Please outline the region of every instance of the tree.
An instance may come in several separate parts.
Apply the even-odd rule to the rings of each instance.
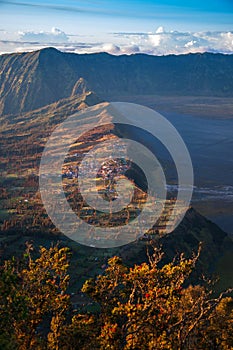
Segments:
[[[28,245],[23,260],[12,259],[5,262],[1,268],[0,281],[0,349],[10,350],[14,349],[19,350],[33,349],[40,350],[121,350],[137,349],[144,350],[184,350],[198,349],[215,350],[229,350],[233,348],[233,299],[222,294],[214,299],[208,284],[204,286],[197,286],[187,285],[191,273],[195,267],[199,254],[189,259],[185,259],[183,255],[169,263],[161,264],[162,252],[156,248],[152,256],[148,255],[148,261],[133,267],[126,266],[118,256],[110,258],[105,273],[85,282],[82,289],[95,303],[95,312],[87,308],[86,312],[75,312],[71,309],[70,298],[67,290],[69,279],[67,272],[70,252],[67,248],[52,247],[48,249],[40,248],[39,258],[33,259],[31,253],[32,246]]]
[[[29,245],[22,261],[14,259],[5,262],[1,268],[0,285],[1,292],[0,303],[0,326],[2,338],[7,339],[16,345],[13,348],[22,350],[35,349],[44,349],[44,342],[39,330],[43,326],[43,322],[51,321],[51,330],[48,336],[48,343],[51,349],[58,349],[59,328],[64,320],[64,314],[69,310],[69,296],[66,291],[68,285],[69,277],[67,273],[69,252],[67,248],[52,247],[48,249],[40,247],[40,255],[37,259],[33,260],[30,251],[32,247]]]
[[[124,265],[119,257],[115,257],[109,260],[109,265],[104,275],[88,281],[83,285],[83,292],[87,293],[95,302],[99,304],[101,309],[98,321],[100,329],[99,339],[100,349],[110,349],[114,350],[121,349],[136,349],[149,350],[170,349],[174,350],[189,349],[231,349],[233,345],[232,338],[232,299],[228,299],[228,306],[231,305],[231,311],[223,312],[218,322],[215,316],[220,308],[225,299],[223,293],[218,299],[211,299],[211,293],[206,286],[190,286],[184,289],[184,285],[195,266],[198,256],[186,260],[182,255],[178,261],[173,261],[161,267],[158,266],[161,259],[161,253],[156,250],[154,256],[149,258],[149,262],[129,268]],[[218,331],[218,335],[214,334],[217,327],[221,327],[222,322],[221,317],[227,326],[223,333]],[[224,341],[220,340],[223,336]]]

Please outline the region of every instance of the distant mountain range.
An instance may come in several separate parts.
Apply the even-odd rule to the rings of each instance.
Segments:
[[[39,108],[63,99],[82,94],[89,90],[94,91],[102,99],[108,100],[113,96],[123,96],[136,94],[147,95],[151,94],[165,96],[210,96],[233,97],[233,55],[213,54],[209,53],[180,55],[154,56],[139,54],[128,56],[113,56],[106,53],[88,54],[81,54],[63,53],[53,48],[47,48],[36,52],[15,54],[8,54],[0,56],[0,115],[19,114]]]

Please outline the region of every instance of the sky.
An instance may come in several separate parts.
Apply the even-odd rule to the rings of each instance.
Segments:
[[[0,53],[30,51],[49,46],[53,46],[63,51],[82,53],[87,53],[104,51],[117,55],[123,54],[144,53],[157,55],[180,54],[191,52],[212,52],[233,53],[233,0],[227,0],[146,0],[142,1],[122,0],[85,0],[81,1],[75,0],[43,0],[37,1],[19,0],[7,1],[0,0]]]

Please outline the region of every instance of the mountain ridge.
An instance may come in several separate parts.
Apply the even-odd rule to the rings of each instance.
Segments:
[[[74,90],[81,78],[88,90],[94,91],[102,99],[106,100],[117,95],[144,94],[155,94],[163,96],[177,95],[190,96],[218,96],[233,97],[233,55],[214,54],[210,53],[180,55],[154,56],[141,54],[114,56],[107,53],[84,54],[64,53],[53,48],[48,48],[28,53],[4,55],[0,56],[0,115],[24,113],[41,107],[81,92]]]

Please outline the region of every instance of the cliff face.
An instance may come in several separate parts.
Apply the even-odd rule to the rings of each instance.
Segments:
[[[104,53],[83,55],[64,53],[52,48],[49,48],[30,53],[4,55],[0,56],[0,115],[21,113],[35,109],[65,98],[82,93],[88,90],[93,90],[102,98],[106,99],[114,95],[151,94],[159,95],[214,96],[232,96],[233,86],[233,55],[211,54],[192,54],[176,56],[172,55],[159,57],[140,54],[129,56],[114,56]]]
[[[0,57],[0,93],[1,97],[0,102],[0,114],[16,114],[36,109],[54,102],[60,99],[65,98],[70,96],[70,83],[67,87],[67,83],[72,75],[72,71],[67,63],[63,54],[58,51],[53,49],[48,49],[31,53],[4,55]]]

